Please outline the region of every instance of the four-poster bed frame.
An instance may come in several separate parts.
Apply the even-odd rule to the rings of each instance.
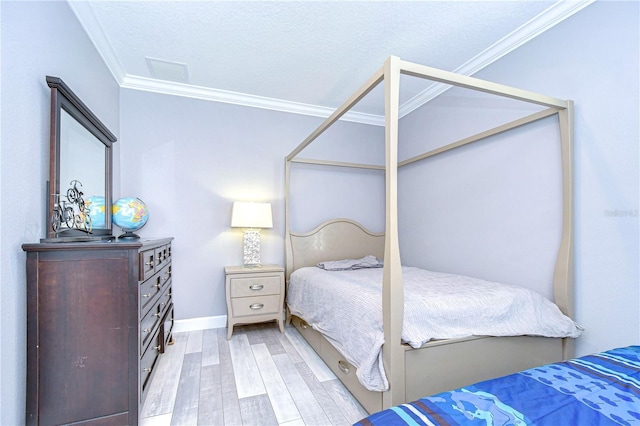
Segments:
[[[303,266],[312,266],[321,261],[356,258],[371,254],[384,259],[382,295],[384,338],[383,361],[390,389],[385,392],[369,392],[356,379],[351,367],[322,335],[307,325],[302,318],[293,317],[293,323],[368,412],[372,412],[437,392],[567,358],[573,355],[573,340],[527,336],[505,337],[474,337],[429,342],[419,349],[413,349],[401,342],[404,308],[404,301],[398,233],[398,168],[533,122],[557,114],[559,123],[562,166],[562,189],[563,193],[562,232],[553,278],[554,301],[565,315],[573,318],[572,190],[573,103],[523,90],[404,61],[392,55],[372,77],[286,157],[286,273],[287,283],[292,272]],[[400,75],[402,74],[518,100],[547,107],[541,111],[403,161],[398,160],[399,101]],[[353,221],[341,219],[324,223],[309,233],[294,233],[290,228],[290,163],[301,163],[341,167],[373,169],[384,171],[386,192],[385,234],[373,234]],[[298,154],[318,137],[381,82],[384,82],[385,106],[385,135],[386,157],[385,166],[297,158]]]

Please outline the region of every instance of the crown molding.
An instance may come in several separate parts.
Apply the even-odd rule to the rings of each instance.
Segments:
[[[325,118],[331,115],[336,109],[331,108],[295,102],[210,88],[129,75],[126,75],[120,87],[131,89],[199,99],[284,112]],[[384,117],[377,115],[350,111],[340,119],[348,121],[370,125],[384,126]]]
[[[93,44],[105,63],[119,85],[122,85],[126,73],[115,52],[111,44],[108,40],[100,23],[96,18],[89,1],[77,1],[67,0],[67,3],[85,31],[85,32]]]
[[[564,0],[556,3],[504,37],[484,51],[453,71],[458,74],[470,76],[490,65],[517,48],[593,3],[596,0]],[[400,106],[399,115],[403,117],[451,88],[451,84],[435,83]]]
[[[121,87],[126,88],[232,104],[325,118],[331,115],[336,109],[314,105],[191,85],[136,76],[126,74],[92,9],[90,2],[66,0],[116,80]],[[507,54],[593,3],[596,0],[560,0],[538,15],[519,27],[484,51],[453,71],[459,74],[470,76],[490,65]],[[399,114],[401,118],[448,90],[452,86],[440,83],[435,83],[400,106]],[[384,116],[350,111],[341,116],[341,120],[371,125],[384,126]]]

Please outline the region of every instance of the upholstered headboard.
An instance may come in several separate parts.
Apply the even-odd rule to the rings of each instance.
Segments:
[[[384,233],[374,233],[369,231],[362,225],[352,220],[346,219],[334,219],[321,224],[308,233],[298,233],[290,232],[287,237],[286,272],[287,279],[292,272],[299,268],[307,266],[313,266],[320,262],[345,259],[357,259],[369,255],[373,255],[383,260],[385,240]]]

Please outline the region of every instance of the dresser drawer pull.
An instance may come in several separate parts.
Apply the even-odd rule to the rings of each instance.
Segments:
[[[159,313],[154,313],[153,315],[158,318],[162,315]]]
[[[158,289],[162,287],[162,284],[160,283],[158,283],[153,286],[156,287]]]
[[[148,333],[152,330],[148,328],[146,329],[144,329],[143,331],[144,333]]]
[[[160,345],[156,346],[153,348],[158,351],[162,348],[161,347]]]
[[[143,372],[149,372],[153,369],[150,368],[143,368]]]
[[[258,303],[250,305],[250,309],[254,310],[258,310],[263,308],[264,306],[265,305],[261,303]]]
[[[144,265],[149,266],[153,266],[154,264],[153,258],[152,260],[148,261],[150,262],[145,262]]]
[[[258,291],[256,290],[262,290],[264,287],[264,285],[260,284],[254,284],[249,287],[250,290]]]
[[[149,293],[141,295],[146,298],[148,298],[152,296],[152,293]]]
[[[339,362],[338,360],[338,366],[340,370],[346,374],[349,374],[350,371],[348,367],[340,360]]]
[[[304,322],[306,321],[301,321],[301,323],[300,324],[302,329],[307,329],[308,327],[308,323]]]

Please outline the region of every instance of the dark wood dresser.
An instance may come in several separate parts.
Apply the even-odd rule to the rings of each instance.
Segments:
[[[149,240],[142,239],[126,242],[95,242],[24,244],[23,248],[27,253],[27,369],[26,424],[46,425],[71,423],[101,425],[135,425],[159,356],[170,342],[173,323],[173,308],[171,290],[171,238]]]

